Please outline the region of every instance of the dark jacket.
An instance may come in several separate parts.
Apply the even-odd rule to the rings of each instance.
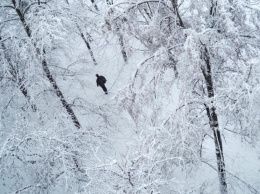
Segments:
[[[98,86],[103,86],[106,82],[107,81],[105,77],[103,76],[97,76],[97,81],[96,79],[97,85]]]

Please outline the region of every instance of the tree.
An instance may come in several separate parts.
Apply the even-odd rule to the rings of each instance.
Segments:
[[[107,137],[107,131],[112,131],[112,125],[107,121],[107,117],[102,109],[84,101],[83,97],[79,98],[67,96],[61,91],[64,85],[58,85],[58,66],[53,59],[57,48],[67,49],[64,45],[69,43],[66,38],[69,34],[65,27],[66,21],[63,16],[60,1],[6,1],[1,1],[0,26],[1,48],[0,52],[1,67],[0,71],[1,79],[0,86],[5,95],[1,97],[0,103],[1,115],[1,131],[0,135],[1,141],[0,171],[1,177],[1,188],[7,192],[22,193],[42,193],[54,191],[58,192],[79,190],[91,179],[86,169],[93,168],[99,161],[98,157],[105,149],[109,149],[109,143]],[[80,110],[85,114],[89,114],[89,123],[85,122],[79,123],[79,115],[75,114],[74,109]],[[37,106],[36,110],[32,109],[31,105]],[[98,119],[101,124],[95,124]],[[24,102],[29,101],[29,106]],[[66,71],[71,72],[67,67]]]
[[[118,37],[119,44],[121,48],[121,53],[123,57],[125,64],[128,60],[128,58],[126,50],[126,45],[125,43],[126,41],[124,37],[124,29],[123,31],[125,21],[127,21],[127,20],[124,16],[122,17],[118,17],[117,12],[117,10],[109,6],[113,5],[113,1],[107,1],[108,9],[108,15],[105,20],[106,20],[105,22],[109,30],[111,30],[116,33],[116,34]]]
[[[233,174],[226,162],[230,159],[226,156],[222,140],[228,131],[255,146],[259,139],[259,58],[259,10],[248,2],[238,0],[210,1],[138,1],[98,2],[99,10],[91,9],[90,4],[97,6],[94,1],[61,1],[3,0],[0,5],[0,87],[3,94],[0,99],[1,120],[0,163],[1,184],[6,192],[23,193],[71,192],[90,193],[209,193],[220,184],[220,193],[259,192],[245,180]],[[80,73],[85,64],[81,66],[75,62],[68,65],[66,59],[71,56],[70,50],[74,49],[72,41],[77,42],[75,34],[84,41],[95,65],[93,50],[100,39],[105,42],[107,35],[115,34],[116,44],[113,48],[119,48],[125,62],[130,59],[132,51],[138,50],[142,58],[125,88],[121,89],[115,97],[119,111],[108,105],[96,105],[88,101],[88,93],[79,91],[88,89],[89,85]],[[131,128],[133,134],[127,145],[126,152],[117,161],[111,156],[109,136],[118,127]],[[212,173],[214,187],[201,177],[194,185],[194,177],[201,176],[205,163],[218,173]],[[216,161],[207,161],[204,150],[209,140],[216,149],[212,152],[216,157]],[[133,125],[120,123],[131,120]],[[67,55],[63,61],[60,52]],[[243,187],[236,187],[238,181]],[[125,110],[130,116],[125,116]]]
[[[162,102],[162,99],[169,93],[163,93],[161,82],[156,82],[157,77],[166,77],[160,74],[165,73],[165,69],[172,69],[178,73],[178,77],[180,89],[180,104],[176,111],[170,114],[175,119],[179,118],[171,128],[183,130],[187,131],[188,136],[193,136],[187,144],[190,149],[195,149],[195,155],[200,158],[200,150],[205,136],[211,136],[209,129],[213,132],[213,139],[215,143],[215,152],[217,160],[217,167],[221,193],[228,193],[223,147],[221,134],[225,125],[220,126],[219,119],[225,118],[226,122],[237,123],[239,117],[233,115],[239,114],[240,106],[244,106],[242,102],[239,106],[233,96],[233,103],[228,104],[226,99],[220,96],[229,96],[228,94],[238,80],[237,74],[244,65],[251,72],[252,66],[246,63],[246,59],[252,58],[256,59],[255,51],[259,50],[259,46],[254,44],[248,47],[241,38],[241,32],[246,32],[248,28],[257,29],[257,24],[253,18],[249,16],[252,26],[245,26],[245,20],[240,18],[242,15],[246,15],[246,9],[238,6],[232,1],[219,2],[215,1],[187,2],[182,5],[186,13],[180,16],[177,1],[172,1],[173,10],[163,2],[159,3],[155,2],[157,9],[153,13],[157,16],[152,18],[152,22],[147,23],[147,20],[138,8],[143,2],[134,2],[126,3],[122,13],[137,17],[137,19],[127,23],[132,27],[128,29],[127,33],[131,33],[146,46],[151,54],[149,58],[140,64],[129,85],[118,95],[119,105],[127,109],[137,123],[142,122],[152,123],[150,119],[155,118],[146,112],[153,112],[157,119],[159,114],[161,121],[157,122],[154,126],[160,126],[164,119],[162,111],[156,107],[148,107],[149,111],[145,108],[151,104],[156,104],[157,101]],[[229,107],[235,103],[237,113],[232,110],[232,114],[224,111],[223,107]],[[175,26],[171,26],[164,18],[171,17],[175,22]],[[257,35],[253,35],[249,43],[253,40],[257,42]],[[198,130],[198,136],[194,136],[191,131]],[[192,142],[198,142],[197,147],[192,147]],[[154,30],[148,33],[145,28]],[[248,53],[240,54],[246,50],[250,51]],[[235,67],[235,64],[241,64],[242,66]],[[143,22],[138,19],[140,18],[145,18]],[[230,58],[225,52],[231,54]],[[255,18],[259,13],[254,13]],[[251,76],[248,72],[246,77]],[[240,10],[235,12],[234,8]],[[242,93],[231,93],[237,95]],[[137,13],[141,13],[138,18]],[[253,123],[258,125],[258,121]],[[243,90],[247,91],[246,87]],[[167,129],[170,131],[174,129]],[[161,7],[165,8],[160,10]]]
[[[88,12],[91,12],[91,10],[87,4],[80,1],[74,1],[73,3],[69,3],[68,1],[66,5],[64,5],[64,9],[68,11],[64,12],[63,11],[64,17],[69,17],[70,22],[66,22],[69,23],[67,26],[69,29],[67,30],[71,30],[73,26],[77,29],[76,33],[81,37],[87,47],[88,51],[95,66],[96,65],[98,64],[97,62],[90,44],[93,40],[92,36],[88,32],[89,30],[93,30],[94,24],[93,26],[92,22],[95,23],[88,18],[93,18],[99,15],[95,13],[88,14]],[[95,9],[98,11],[97,5],[95,3]],[[95,2],[92,0],[90,1],[94,4]]]

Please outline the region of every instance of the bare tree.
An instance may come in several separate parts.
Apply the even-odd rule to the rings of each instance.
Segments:
[[[81,37],[86,45],[91,56],[92,60],[95,65],[98,65],[96,59],[95,58],[89,42],[88,40],[82,31],[78,24],[76,24],[77,26],[77,28],[79,32]]]
[[[113,24],[115,27],[116,34],[118,37],[119,44],[121,48],[121,53],[124,60],[126,63],[128,60],[127,53],[125,47],[125,42],[123,34],[120,29],[121,21],[122,23],[125,19],[120,18],[116,18],[116,19],[112,21],[112,25],[107,19],[106,21],[106,23],[109,27],[110,28]],[[109,17],[113,15],[114,11],[113,8],[109,8],[108,15]],[[107,5],[109,6],[113,5],[113,1],[109,1],[107,0]]]
[[[17,68],[17,67],[14,66],[11,60],[11,57],[8,56],[8,53],[5,46],[3,41],[2,40],[1,35],[0,37],[1,47],[0,47],[3,51],[3,53],[4,57],[9,65],[9,68],[8,68],[10,75],[11,75],[13,80],[17,85],[20,90],[31,106],[31,107],[34,112],[38,109],[37,108],[36,104],[32,103],[31,101],[31,97],[26,86],[25,85],[25,79],[17,72],[19,72]]]
[[[69,104],[66,100],[64,96],[52,75],[49,69],[47,62],[45,58],[45,49],[43,49],[43,53],[41,53],[39,48],[37,48],[36,44],[32,42],[35,46],[35,50],[38,56],[41,61],[43,71],[44,71],[46,76],[51,84],[57,96],[60,100],[63,106],[66,110],[70,117],[76,128],[81,128],[81,126],[73,110]],[[21,22],[28,37],[31,38],[31,32],[32,32],[29,26],[26,22],[25,15],[27,10],[26,10],[23,12],[19,7],[19,5],[17,5],[16,0],[12,0],[12,4]],[[39,57],[42,56],[44,57]]]

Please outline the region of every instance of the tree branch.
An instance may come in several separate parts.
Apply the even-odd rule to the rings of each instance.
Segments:
[[[10,5],[0,5],[0,8],[9,8],[14,9],[16,8]]]
[[[23,14],[24,16],[28,10],[29,10],[32,5],[36,4],[40,5],[41,4],[48,4],[46,2],[42,2],[38,1],[39,2],[34,2],[27,6],[24,11]]]

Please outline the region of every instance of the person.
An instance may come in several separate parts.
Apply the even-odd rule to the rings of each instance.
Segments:
[[[106,94],[108,94],[107,89],[105,85],[106,81],[107,81],[105,77],[101,75],[96,74],[97,80],[96,79],[97,87],[99,87],[100,86],[103,90],[105,93]]]

